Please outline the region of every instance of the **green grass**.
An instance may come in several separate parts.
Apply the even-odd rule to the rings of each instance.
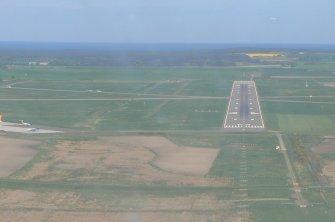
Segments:
[[[262,186],[267,187],[283,187],[287,188],[290,186],[287,181],[286,172],[286,166],[282,154],[281,154],[275,150],[276,141],[275,137],[270,135],[266,136],[256,135],[252,136],[243,135],[239,136],[234,136],[221,138],[222,144],[220,148],[220,152],[211,169],[209,176],[212,177],[233,178],[237,182],[241,176],[245,176],[248,180],[248,187],[250,190],[250,195],[254,196],[254,198],[264,197],[263,193],[257,193],[258,187]],[[240,163],[246,161],[248,174],[246,175],[241,174]],[[242,159],[242,147],[241,142],[247,146],[246,159]],[[277,195],[272,192],[272,197]],[[238,182],[234,186],[238,187]],[[284,197],[288,193],[284,192]]]
[[[334,211],[330,210],[335,206],[327,207],[323,206],[311,208],[300,208],[296,206],[288,205],[280,205],[270,204],[255,204],[251,207],[252,219],[254,221],[261,222],[265,222],[270,221],[275,222],[292,221],[297,222],[316,221],[329,222],[333,221],[335,215]]]
[[[335,123],[335,116],[333,112],[335,105],[329,104],[321,104],[299,103],[273,102],[267,102],[263,101],[262,104],[264,118],[266,127],[269,129],[282,131],[292,133],[301,133],[308,134],[325,135],[335,133],[335,128],[333,127]]]
[[[333,117],[326,116],[320,115],[321,116],[307,115],[292,115],[278,114],[277,117],[279,128],[282,131],[288,132],[305,133],[317,134],[324,133],[335,133],[334,124],[335,116]]]
[[[294,205],[292,186],[288,180],[286,165],[282,154],[274,149],[278,142],[276,136],[269,134],[227,134],[220,131],[228,103],[228,99],[150,100],[137,101],[132,98],[164,98],[171,95],[188,96],[204,96],[225,97],[229,96],[233,80],[249,80],[244,73],[257,73],[261,75],[256,80],[260,97],[277,96],[302,96],[317,95],[334,96],[335,88],[325,87],[320,84],[321,80],[309,80],[309,88],[305,88],[305,79],[269,79],[269,75],[316,75],[315,70],[322,69],[323,65],[301,66],[292,69],[274,68],[236,68],[198,67],[37,67],[16,66],[9,69],[0,69],[0,76],[6,80],[21,82],[17,87],[52,89],[51,91],[0,88],[0,99],[60,99],[64,98],[81,99],[102,99],[121,98],[125,101],[0,101],[0,108],[5,121],[16,122],[20,119],[38,125],[73,129],[61,135],[25,137],[42,141],[38,155],[27,165],[13,176],[24,174],[34,163],[50,158],[50,151],[55,148],[55,144],[64,140],[78,141],[95,139],[101,136],[122,135],[130,135],[122,131],[134,131],[132,135],[154,135],[145,131],[152,131],[156,135],[164,136],[181,145],[188,146],[218,148],[220,152],[207,177],[212,178],[234,180],[233,184],[227,187],[177,186],[156,183],[147,185],[133,184],[126,186],[118,186],[114,184],[122,184],[122,177],[101,177],[105,179],[82,184],[77,181],[69,182],[64,181],[44,182],[37,179],[25,181],[4,179],[0,181],[0,187],[4,189],[20,189],[46,192],[69,191],[76,192],[90,199],[96,199],[106,203],[117,200],[132,203],[128,206],[136,207],[136,201],[154,196],[174,197],[196,194],[212,194],[219,200],[275,198],[285,198],[289,201],[248,202],[253,221],[317,221],[332,221],[335,197],[332,192],[326,193],[331,205],[300,209]],[[261,100],[266,129],[282,131],[286,135],[303,134],[305,145],[308,146],[325,135],[335,135],[335,104],[311,104],[309,98],[301,98],[308,103],[296,103]],[[240,186],[242,154],[241,144],[252,144],[247,150],[248,173],[247,178],[247,197],[240,197],[237,190]],[[309,174],[307,167],[298,172],[297,178],[307,186],[317,184]],[[299,158],[293,151],[290,137],[284,137],[293,166],[297,169]],[[319,191],[315,190],[305,190],[304,196],[313,203],[320,201]],[[70,179],[91,174],[80,168],[68,173]],[[334,102],[333,98],[319,98],[312,101]],[[86,92],[98,89],[106,93]],[[328,64],[325,69],[329,70],[334,65]],[[236,202],[234,210],[239,211]],[[322,81],[334,81],[331,79],[323,79]],[[130,201],[134,193],[137,197]],[[10,81],[1,83],[5,86]],[[334,158],[329,154],[328,159]],[[121,93],[134,93],[125,95]]]

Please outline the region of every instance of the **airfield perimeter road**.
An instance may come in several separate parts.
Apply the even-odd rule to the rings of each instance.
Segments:
[[[34,126],[23,126],[22,124],[5,122],[0,122],[0,131],[9,132],[21,133],[28,134],[46,134],[61,133],[61,131],[52,130],[48,129],[41,128],[37,128]]]
[[[249,129],[264,129],[264,124],[263,120],[257,92],[256,86],[254,81],[234,81],[232,88],[228,107],[225,119],[223,124],[223,128],[228,129],[238,129],[242,130]]]
[[[303,197],[301,193],[301,189],[299,184],[297,180],[294,172],[293,167],[287,153],[287,149],[285,145],[281,134],[280,133],[276,133],[276,135],[278,139],[280,145],[280,149],[284,156],[285,162],[287,166],[290,179],[294,188],[295,193],[297,200],[297,205],[299,205],[301,207],[306,207],[307,203],[305,199]]]
[[[36,88],[18,87],[14,87],[8,88],[4,86],[0,86],[0,89],[17,90],[37,91],[56,92],[63,92],[76,93],[103,94],[101,95],[106,94],[108,95],[113,94],[120,95],[139,96],[151,96],[160,97],[158,96],[175,98],[176,97],[181,98],[179,97],[186,98],[203,98],[205,99],[209,97],[207,96],[191,96],[174,94],[158,94],[142,93],[126,92],[106,91],[102,91],[98,92],[89,90],[76,90],[60,89],[56,89]],[[219,98],[217,99],[228,98],[226,97],[210,97],[213,98]]]
[[[20,87],[13,87],[9,88],[5,86],[0,86],[0,89],[6,89],[10,90],[14,89],[19,90],[38,91],[57,92],[82,93],[85,94],[116,95],[124,95],[130,97],[114,98],[38,98],[40,99],[32,98],[1,98],[0,101],[122,101],[131,100],[135,101],[150,100],[205,100],[209,99],[218,100],[224,100],[229,99],[229,97],[215,96],[193,96],[187,95],[165,94],[160,94],[138,93],[109,91],[97,92],[90,92],[87,90],[79,90],[57,89],[34,88]],[[335,102],[317,101],[312,101],[313,98],[334,98],[335,96],[313,96],[312,97],[308,96],[277,96],[263,97],[259,97],[259,101],[286,103],[326,104],[334,105]],[[310,98],[310,100],[282,100],[286,98],[303,98],[305,99]],[[140,96],[148,96],[146,97],[138,97]],[[153,96],[155,97],[148,97]]]

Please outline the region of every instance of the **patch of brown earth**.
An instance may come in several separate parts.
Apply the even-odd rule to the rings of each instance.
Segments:
[[[8,176],[17,170],[21,168],[32,159],[37,152],[36,148],[35,148],[38,144],[38,142],[25,140],[13,139],[2,137],[0,137],[0,177],[6,177]]]
[[[21,179],[32,179],[37,178],[48,181],[60,180],[87,181],[94,181],[99,180],[110,181],[123,184],[128,182],[142,184],[162,183],[172,185],[193,185],[216,186],[229,185],[230,181],[223,178],[216,179],[203,177],[209,170],[219,151],[217,149],[207,148],[184,147],[178,146],[167,139],[163,137],[125,136],[117,137],[105,137],[95,141],[86,141],[76,142],[66,141],[59,144],[54,151],[49,161],[45,162],[36,163],[28,173],[19,177]]]
[[[328,83],[323,83],[322,82],[323,86],[330,87],[335,87],[335,82],[326,82]]]
[[[334,153],[335,151],[335,139],[325,139],[325,140],[320,143],[320,144],[315,147],[312,148],[312,150],[314,153],[321,154]]]
[[[214,194],[199,194],[175,196],[167,196],[145,195],[138,197],[130,194],[122,198],[111,198],[106,202],[102,202],[85,198],[73,192],[38,192],[18,190],[0,190],[0,221],[23,221],[28,222],[32,221],[36,222],[43,221],[121,221],[185,221],[208,221],[209,217],[213,221],[234,221],[238,219],[238,215],[234,213],[234,204],[224,201],[218,200]]]
[[[47,210],[65,209],[69,210],[72,209],[84,209],[97,208],[95,201],[82,198],[81,196],[73,192],[38,192],[19,190],[6,190],[2,189],[4,190],[0,190],[0,210],[6,208],[16,209],[19,208],[39,208]]]
[[[206,175],[209,171],[219,151],[218,149],[208,148],[199,148],[178,146],[167,139],[163,137],[138,137],[137,136],[124,138],[122,137],[115,137],[114,139],[127,144],[133,146],[140,144],[154,152],[156,155],[155,159],[152,161],[154,165],[163,170],[167,171],[181,174],[202,176]]]
[[[169,222],[174,221],[183,222],[187,222],[191,221],[196,222],[205,222],[209,221],[214,222],[235,222],[240,221],[240,217],[235,215],[235,217],[222,211],[214,212],[210,211],[208,212],[204,211],[194,212],[184,211],[186,212],[175,212],[171,211],[163,212],[121,212],[117,213],[109,212],[67,212],[55,211],[57,212],[49,211],[4,211],[0,212],[0,220],[3,222],[40,222],[44,221],[53,222],[57,222],[61,221],[68,222],[68,221],[75,222],[90,222],[94,221],[105,222],[144,222],[148,221],[163,222]]]
[[[335,161],[327,161],[324,165],[323,170],[322,168],[322,173],[326,176],[327,176],[331,183],[331,185],[335,185]]]

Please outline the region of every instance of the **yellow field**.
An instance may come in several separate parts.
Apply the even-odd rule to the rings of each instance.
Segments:
[[[244,55],[246,55],[251,58],[258,57],[274,57],[285,56],[281,53],[247,53]]]

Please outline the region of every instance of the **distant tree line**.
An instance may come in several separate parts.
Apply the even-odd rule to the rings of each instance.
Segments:
[[[285,62],[267,61],[256,59],[252,59],[245,55],[246,52],[261,52],[265,49],[237,48],[239,49],[202,50],[190,50],[180,51],[176,50],[166,51],[156,51],[144,50],[140,51],[133,50],[123,51],[112,50],[114,51],[100,50],[92,50],[88,49],[82,50],[59,50],[55,49],[51,50],[0,50],[0,66],[11,65],[26,65],[30,62],[41,61],[48,62],[49,65],[58,66],[233,66],[237,64],[262,64],[267,65],[271,64],[290,65]],[[320,54],[311,52],[298,56],[296,51],[284,51],[289,55],[295,55],[295,59],[308,62],[314,59],[320,59]],[[327,59],[334,58],[334,54],[330,54]],[[269,51],[278,51],[278,49],[272,49]]]
[[[26,65],[33,61],[45,61],[49,62],[49,65],[60,66],[232,66],[236,64],[236,62],[249,63],[254,63],[258,61],[251,59],[242,53],[234,53],[222,50],[170,51],[109,51],[87,50],[43,50],[39,51],[19,50],[0,50],[0,66],[9,65]]]

